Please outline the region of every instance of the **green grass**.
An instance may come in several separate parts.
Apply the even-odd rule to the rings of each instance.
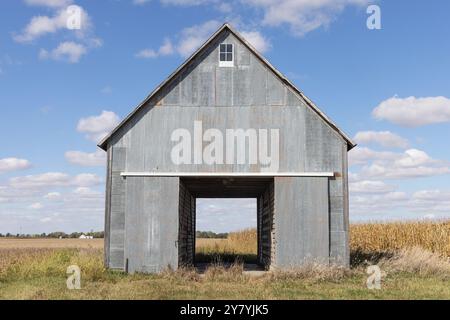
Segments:
[[[365,282],[367,278],[364,264],[355,265],[352,270],[312,265],[303,269],[271,273],[261,277],[251,277],[242,273],[242,266],[236,265],[228,269],[218,266],[212,267],[202,276],[191,270],[183,270],[176,272],[166,272],[160,275],[128,275],[103,269],[102,261],[102,251],[90,249],[73,249],[69,250],[54,250],[36,251],[25,255],[17,251],[18,260],[12,252],[5,256],[0,255],[2,262],[0,269],[0,299],[181,299],[450,299],[450,274],[447,261],[419,252],[399,254],[394,260],[378,260],[386,274],[382,284],[382,290],[376,291],[367,290]],[[82,290],[76,291],[66,289],[66,268],[73,263],[79,265],[82,271]]]

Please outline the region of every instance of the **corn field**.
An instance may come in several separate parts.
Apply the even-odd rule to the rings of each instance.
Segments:
[[[396,252],[403,249],[419,248],[445,256],[450,257],[450,221],[445,222],[422,222],[388,223],[358,224],[351,225],[350,230],[350,245],[352,252],[378,253],[383,252]],[[256,230],[253,229],[240,232],[230,233],[227,240],[210,240],[200,239],[197,248],[197,253],[209,254],[213,252],[220,254],[256,254],[257,244],[257,234]]]

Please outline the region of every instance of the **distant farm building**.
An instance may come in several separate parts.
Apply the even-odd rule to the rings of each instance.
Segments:
[[[257,198],[258,262],[266,268],[287,268],[299,266],[310,260],[326,263],[349,264],[349,224],[347,152],[356,145],[297,88],[278,71],[229,25],[225,24],[217,32],[165,81],[148,96],[99,146],[108,153],[105,242],[105,258],[107,267],[132,272],[159,272],[168,267],[174,268],[195,264],[196,198]]]

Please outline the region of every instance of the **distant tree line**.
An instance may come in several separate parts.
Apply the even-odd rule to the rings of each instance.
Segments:
[[[96,232],[93,231],[85,233],[81,232],[76,232],[68,234],[64,232],[57,232],[37,234],[13,234],[9,233],[3,234],[0,233],[0,239],[5,237],[9,238],[28,239],[42,238],[57,239],[61,238],[66,239],[73,239],[80,238],[81,235],[90,236],[94,237],[96,239],[104,238],[104,232]],[[213,239],[225,239],[228,237],[228,233],[217,233],[210,231],[196,231],[196,238]]]
[[[3,234],[0,233],[0,238],[5,238],[3,237],[12,238],[25,239],[46,238],[50,238],[57,239],[61,238],[66,239],[74,239],[78,238],[82,235],[89,236],[91,236],[97,239],[98,238],[104,238],[104,232],[96,232],[92,231],[86,233],[80,232],[76,232],[68,234],[64,232],[56,232],[45,234],[47,233],[37,234],[13,234],[9,233]]]
[[[211,231],[198,231],[196,232],[196,236],[197,238],[210,239],[225,239],[228,237],[228,233],[215,233]]]

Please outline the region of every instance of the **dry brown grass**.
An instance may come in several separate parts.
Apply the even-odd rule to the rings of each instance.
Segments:
[[[0,250],[0,281],[5,281],[11,278],[27,279],[31,279],[48,276],[59,276],[65,274],[69,265],[78,265],[83,271],[83,273],[87,279],[100,279],[105,270],[103,263],[103,251],[100,249],[85,248],[77,249],[58,249],[4,249]]]
[[[442,255],[438,253],[433,253],[418,247],[413,248],[402,249],[392,255],[392,257],[381,260],[379,266],[384,270],[391,272],[407,272],[423,276],[444,276],[450,279],[450,258],[442,257]]]
[[[24,239],[4,238],[0,238],[0,250],[5,249],[58,249],[79,248],[83,248],[102,249],[104,244],[103,239],[37,239]]]

